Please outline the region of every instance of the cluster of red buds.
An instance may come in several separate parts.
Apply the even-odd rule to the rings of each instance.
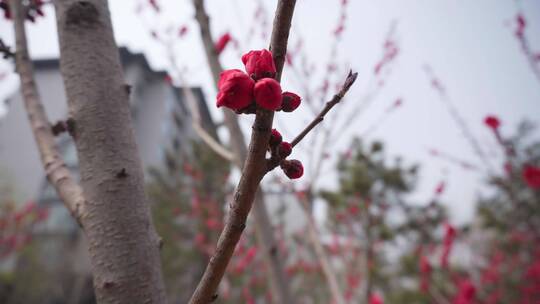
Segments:
[[[254,114],[257,107],[263,108],[268,110],[277,111],[292,112],[300,105],[301,99],[298,95],[290,92],[282,92],[280,83],[274,79],[276,73],[276,69],[272,54],[269,50],[262,50],[258,51],[252,51],[242,56],[242,62],[244,63],[247,74],[240,70],[236,69],[227,70],[221,73],[218,84],[217,107],[225,106],[235,111],[239,114]]]
[[[271,51],[264,50],[251,51],[242,56],[242,61],[245,66],[247,74],[240,70],[236,69],[227,70],[221,73],[218,84],[217,107],[224,106],[233,110],[239,114],[254,114],[258,108],[275,111],[291,112],[298,108],[301,102],[301,98],[297,94],[290,92],[282,92],[280,83],[273,78],[276,76],[276,69]],[[289,178],[294,179],[301,177],[303,174],[303,167],[301,162],[297,160],[289,160],[285,159],[292,153],[292,146],[289,142],[284,142],[281,135],[277,130],[273,129],[269,142],[269,149],[274,160],[278,160],[281,168]]]
[[[40,16],[44,16],[44,14],[42,8],[44,4],[43,0],[31,0],[28,4],[26,11],[26,19],[32,21],[30,22],[35,22],[35,19]],[[0,0],[0,8],[3,12],[5,18],[7,19],[11,19],[12,17],[12,12],[9,6],[9,0]]]
[[[271,152],[272,158],[279,160],[279,164],[285,175],[291,179],[295,179],[300,178],[303,174],[304,169],[302,163],[298,160],[294,159],[290,160],[285,159],[292,153],[292,145],[288,142],[283,141],[280,133],[276,129],[272,129],[272,130],[269,142],[269,147]]]

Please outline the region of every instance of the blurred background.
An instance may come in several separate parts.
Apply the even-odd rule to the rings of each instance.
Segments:
[[[304,177],[290,181],[279,168],[263,180],[264,201],[270,220],[270,246],[261,234],[261,220],[250,221],[221,285],[218,303],[271,303],[277,287],[272,284],[273,267],[267,249],[277,250],[282,272],[296,303],[540,303],[540,135],[536,126],[540,118],[540,2],[532,0],[512,1],[421,1],[299,0],[295,11],[282,83],[283,89],[297,93],[303,98],[300,108],[292,113],[277,113],[274,126],[289,142],[309,123],[339,89],[350,69],[360,75],[344,100],[293,151],[291,157],[304,163]],[[234,187],[239,178],[239,170],[201,141],[201,133],[207,134],[230,150],[230,135],[223,123],[223,111],[215,106],[216,91],[192,1],[152,0],[109,1],[113,24],[126,79],[131,86],[133,120],[156,226],[165,243],[162,252],[165,278],[171,303],[186,303],[202,273],[221,230]],[[0,59],[0,303],[94,303],[85,239],[46,180],[19,93],[19,81],[11,59]],[[276,1],[208,0],[204,4],[209,16],[215,51],[224,69],[244,68],[240,59],[243,54],[268,47]],[[58,59],[59,51],[53,5],[38,1],[39,14],[27,22],[28,38],[39,90],[51,122],[67,119],[67,108]],[[57,142],[71,170],[77,175],[77,155],[70,137],[62,134]],[[0,17],[0,39],[14,48],[13,24],[9,18]],[[249,138],[253,116],[240,114],[239,119],[245,138]]]

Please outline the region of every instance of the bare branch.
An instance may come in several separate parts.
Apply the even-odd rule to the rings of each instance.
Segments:
[[[12,52],[10,47],[4,43],[4,42],[1,38],[0,41],[0,53],[4,55],[3,56],[4,59],[13,58],[15,57],[15,53]]]
[[[12,0],[10,4],[13,10],[15,35],[16,41],[16,51],[15,55],[16,65],[16,70],[20,76],[21,84],[21,90],[28,117],[46,174],[49,181],[52,184],[60,198],[72,215],[79,223],[82,226],[84,219],[80,218],[85,214],[86,204],[81,187],[76,182],[67,168],[56,145],[53,132],[40,99],[34,79],[32,64],[28,52],[25,28],[24,27],[24,13],[21,1],[17,0]],[[2,48],[5,48],[5,44],[1,43]]]
[[[234,162],[235,159],[233,153],[226,148],[220,143],[203,128],[201,123],[200,112],[198,107],[197,102],[192,90],[188,87],[182,78],[181,88],[183,93],[186,99],[193,121],[192,126],[197,134],[209,148],[210,148],[217,154],[221,157],[230,162]]]
[[[326,253],[319,237],[319,233],[316,226],[315,220],[309,211],[308,202],[313,200],[310,194],[308,199],[307,197],[300,202],[302,209],[308,220],[307,227],[311,244],[313,245],[315,253],[329,287],[332,297],[336,304],[345,304],[346,302],[342,292],[339,287],[335,272],[331,266],[329,259]]]
[[[331,100],[327,102],[325,107],[323,109],[311,123],[290,143],[293,147],[299,143],[313,128],[323,121],[325,116],[334,106],[340,102],[355,81],[357,77],[358,73],[353,73],[350,71],[345,81],[340,90]]]

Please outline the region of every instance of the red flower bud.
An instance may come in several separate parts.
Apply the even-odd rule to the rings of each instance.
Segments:
[[[222,35],[217,42],[216,41],[215,47],[217,54],[219,54],[224,50],[227,45],[231,40],[231,35],[228,33],[226,33]]]
[[[270,138],[269,143],[269,144],[271,147],[275,147],[276,146],[282,142],[282,136],[276,129],[272,129]]]
[[[4,17],[9,20],[10,18],[11,20],[11,11],[9,6],[7,2],[1,1],[0,4],[0,10],[1,8],[4,12]]]
[[[178,36],[181,37],[185,36],[187,33],[189,29],[188,29],[187,25],[182,25],[178,30]]]
[[[540,168],[538,167],[533,166],[529,165],[525,165],[522,172],[523,178],[528,186],[533,189],[540,189]]]
[[[498,129],[500,125],[500,121],[497,117],[493,116],[489,115],[491,116],[487,116],[484,120],[485,125],[492,129],[492,130],[496,130]]]
[[[236,69],[231,70],[227,70],[221,73],[218,84],[217,107],[225,106],[233,110],[239,110],[248,106],[253,101],[253,93],[254,81],[241,71]]]
[[[278,154],[281,159],[284,159],[289,156],[292,152],[292,147],[290,143],[286,142],[281,142],[278,148]]]
[[[255,83],[254,92],[255,100],[258,105],[263,108],[270,110],[277,110],[281,105],[282,98],[281,93],[281,87],[279,83],[275,80],[271,78],[265,78],[260,80]]]
[[[381,297],[377,294],[373,294],[370,296],[369,303],[370,304],[382,304],[384,303]]]
[[[276,68],[274,62],[273,57],[271,52],[265,49],[258,51],[251,51],[246,54],[242,56],[242,62],[244,63],[246,71],[252,78],[256,80],[267,77],[272,79],[276,73]]]
[[[286,160],[281,163],[281,167],[285,174],[291,179],[295,179],[300,178],[303,174],[303,170],[304,172],[303,166],[301,162],[297,160]]]
[[[300,105],[301,101],[301,97],[294,93],[290,92],[283,92],[282,97],[282,102],[281,109],[285,112],[291,112],[295,110]]]

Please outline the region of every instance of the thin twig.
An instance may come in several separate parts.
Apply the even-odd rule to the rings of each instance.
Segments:
[[[13,58],[15,57],[15,53],[11,51],[10,47],[4,43],[4,42],[1,38],[0,41],[0,53],[4,55],[3,56],[4,59]]]
[[[299,143],[311,130],[324,120],[325,115],[337,104],[341,101],[349,89],[355,81],[358,75],[358,73],[350,71],[343,85],[338,93],[334,95],[332,99],[326,103],[326,105],[323,109],[311,123],[290,143],[293,147]]]
[[[301,207],[307,217],[307,226],[309,237],[318,260],[326,280],[329,285],[329,288],[332,295],[332,299],[335,303],[340,304],[345,304],[346,302],[342,292],[339,287],[336,275],[332,267],[331,266],[330,261],[326,253],[319,237],[319,233],[317,229],[314,217],[311,214],[309,210],[308,202],[313,201],[313,199],[310,194],[310,197],[305,199],[300,202]]]
[[[208,132],[202,125],[200,112],[197,99],[184,76],[184,73],[179,66],[173,51],[173,48],[170,43],[163,43],[168,55],[171,66],[180,81],[180,87],[187,103],[192,119],[192,126],[195,132],[208,147],[218,155],[228,161],[233,162],[234,160],[234,155]]]
[[[48,180],[52,184],[61,200],[66,206],[72,215],[79,223],[82,227],[82,217],[85,213],[85,201],[81,187],[76,182],[67,168],[56,145],[54,135],[39,96],[34,79],[32,64],[28,52],[24,22],[24,11],[20,0],[12,0],[10,3],[13,10],[16,45],[16,51],[15,55],[16,65],[16,69],[20,76],[21,82],[21,90],[27,114]]]

